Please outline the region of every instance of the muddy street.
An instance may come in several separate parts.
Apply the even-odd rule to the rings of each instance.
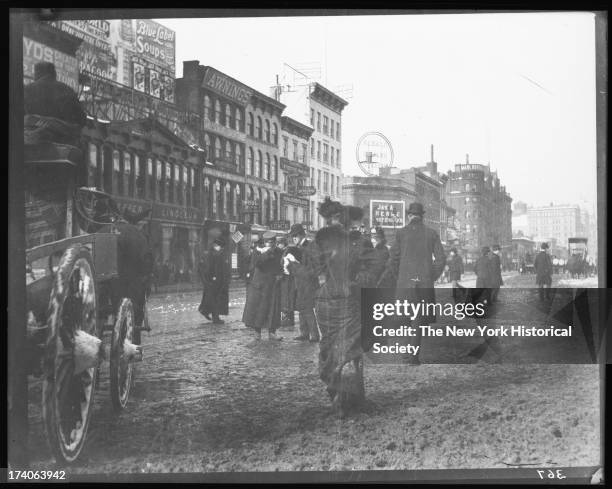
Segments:
[[[144,360],[138,365],[127,411],[114,416],[109,395],[108,363],[103,364],[87,443],[79,461],[67,470],[74,473],[179,472],[473,468],[518,466],[526,463],[543,466],[594,465],[599,464],[600,438],[600,386],[598,365],[473,364],[469,365],[424,364],[418,367],[365,363],[367,405],[364,411],[342,421],[333,415],[317,369],[318,344],[293,341],[297,330],[279,330],[284,339],[278,343],[264,340],[256,344],[240,320],[245,299],[245,288],[230,291],[230,314],[223,325],[213,325],[198,314],[199,292],[153,296],[148,305],[153,332],[143,334]],[[40,419],[40,381],[30,380],[30,448],[33,468],[50,468],[51,458],[44,441]]]

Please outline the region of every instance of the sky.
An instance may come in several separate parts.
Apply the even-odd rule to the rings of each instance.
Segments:
[[[394,153],[394,166],[405,168],[422,165],[430,159],[430,147],[433,143],[439,171],[445,172],[468,158],[471,163],[490,164],[513,199],[535,205],[585,202],[594,206],[596,191],[595,48],[594,13],[537,13],[352,16],[249,18],[155,19],[176,32],[177,77],[182,76],[182,61],[199,60],[202,65],[210,65],[267,95],[278,74],[282,81],[293,82],[288,65],[298,68],[319,67],[319,82],[332,90],[352,85],[352,93],[342,92],[349,103],[342,115],[342,162],[344,175],[363,175],[356,162],[355,149],[358,139],[368,131],[380,131],[390,140]]]

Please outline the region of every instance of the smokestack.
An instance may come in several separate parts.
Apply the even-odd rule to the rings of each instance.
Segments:
[[[469,164],[469,154],[466,154],[466,164]]]
[[[433,162],[434,160],[434,147],[432,143],[431,148],[431,157],[430,161]]]

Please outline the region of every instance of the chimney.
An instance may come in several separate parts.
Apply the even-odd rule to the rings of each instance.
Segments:
[[[183,78],[186,79],[196,80],[198,75],[199,62],[197,59],[192,61],[183,61]]]
[[[434,162],[434,148],[433,143],[430,148],[431,148],[431,154],[430,161],[433,162]]]
[[[469,154],[466,154],[466,164],[469,164]]]

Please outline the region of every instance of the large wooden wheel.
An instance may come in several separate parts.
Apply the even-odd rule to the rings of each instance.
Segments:
[[[52,288],[47,318],[48,338],[45,346],[42,417],[47,441],[58,463],[69,463],[76,460],[84,445],[93,405],[94,393],[98,377],[98,364],[101,354],[101,341],[98,337],[95,280],[95,274],[91,256],[87,249],[78,244],[68,248],[60,260]]]
[[[136,330],[134,322],[134,312],[132,303],[129,298],[123,298],[120,304],[112,336],[112,343],[110,359],[110,380],[111,398],[113,406],[116,412],[123,410],[127,404],[132,383],[134,367],[131,357],[139,354],[134,351],[136,348],[135,342]]]

